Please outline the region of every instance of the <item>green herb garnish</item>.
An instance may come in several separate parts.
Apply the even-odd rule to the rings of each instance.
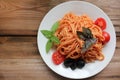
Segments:
[[[81,39],[85,41],[83,46],[82,47],[81,53],[85,53],[97,40],[98,39],[94,38],[92,33],[90,29],[88,28],[83,27],[82,29],[83,31],[82,32],[78,31],[77,32],[78,37]]]
[[[57,29],[59,25],[59,21],[58,21],[54,23],[51,29],[52,32],[54,33]]]
[[[84,53],[96,42],[96,38],[91,38],[93,39],[89,39],[85,40],[85,42],[82,48],[81,53]]]
[[[50,49],[51,49],[53,44],[51,40],[48,40],[46,46],[46,52],[48,53]]]
[[[88,28],[84,28],[83,26],[82,30],[83,28],[83,32],[77,31],[77,34],[80,39],[84,40],[93,38],[93,36],[90,29]]]
[[[53,44],[53,43],[58,44],[61,42],[59,40],[54,34],[57,29],[59,25],[59,21],[58,21],[54,23],[51,29],[52,30],[41,30],[41,32],[48,40],[46,44],[46,52],[48,53],[51,48],[52,48]]]
[[[50,38],[51,41],[56,43],[57,44],[61,43],[60,42],[58,38],[59,37],[53,36]]]
[[[41,30],[41,32],[45,37],[49,39],[50,38],[53,36],[52,32],[48,30]]]

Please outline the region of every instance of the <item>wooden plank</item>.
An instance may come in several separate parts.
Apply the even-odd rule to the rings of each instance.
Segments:
[[[36,37],[0,37],[0,49],[1,47],[0,52],[0,59],[5,59],[8,58],[6,59],[14,58],[18,58],[16,59],[23,58],[40,58],[37,48]]]
[[[40,23],[44,16],[50,9],[59,4],[68,0],[36,0],[38,1],[32,0],[0,0],[0,35],[37,35],[37,31]],[[112,21],[115,27],[120,27],[120,13],[119,15],[120,11],[120,7],[119,5],[120,1],[118,0],[108,0],[110,1],[106,0],[85,0],[92,3],[104,10],[108,15]],[[103,4],[100,4],[101,3]]]
[[[38,51],[37,44],[37,39],[36,37],[38,28],[41,21],[44,16],[50,9],[59,4],[69,0],[0,0],[0,80],[47,80],[72,80],[70,79],[64,78],[58,75],[49,69],[44,62],[41,57]],[[120,80],[120,70],[119,72],[120,66],[120,53],[119,55],[120,49],[120,5],[120,0],[85,0],[92,3],[99,7],[109,16],[113,23],[117,34],[117,41],[115,53],[110,63],[103,71],[98,74],[97,75],[85,80]],[[83,0],[82,0],[80,1],[85,1]]]
[[[13,59],[17,58],[15,59],[28,58],[40,58],[39,55],[38,49],[37,46],[37,38],[35,37],[0,37],[0,49],[1,47],[0,52],[0,59],[5,59],[3,58],[10,59],[12,58]],[[116,50],[115,54],[116,52],[118,54],[119,51],[120,53],[120,37],[117,37]],[[115,56],[118,57],[120,56]]]
[[[20,80],[22,77],[22,80],[26,80],[30,79],[31,80],[35,79],[38,80],[40,79],[51,80],[49,79],[54,80],[66,80],[66,78],[64,78],[58,75],[49,69],[43,62],[43,61],[40,60],[42,59],[0,59],[0,63],[1,61],[0,66],[1,64],[0,68],[0,72],[3,74],[0,74],[0,79],[4,79],[2,78],[3,76],[10,79],[11,80],[14,78],[16,80]],[[111,79],[109,80],[119,80],[120,78],[120,71],[118,69],[120,68],[119,64],[120,66],[120,62],[118,63],[113,63],[111,62],[102,72],[91,78],[88,79],[91,80],[99,80],[103,79],[107,80]]]
[[[37,34],[37,30],[39,26],[40,22],[45,14],[48,10],[49,9],[48,2],[47,0],[46,1],[42,0],[36,0],[38,1],[30,0],[24,0],[18,1],[20,0],[0,0],[0,11],[1,9],[0,14],[0,35],[27,35],[25,34],[30,35],[35,35]]]
[[[32,79],[38,80],[42,79],[49,80],[70,80],[66,78],[64,78],[58,75],[49,69],[43,61],[42,58],[41,58],[37,48],[36,37],[12,37],[8,36],[10,37],[0,37],[0,70],[0,80],[3,80],[5,78],[11,80],[15,79],[16,80],[34,80]],[[120,60],[119,58],[120,54],[117,52],[120,52],[120,37],[117,37],[117,41],[116,50],[114,56],[111,61],[109,65],[100,73],[93,77],[88,79],[89,80],[119,80],[120,78],[120,70],[119,72],[120,66]]]

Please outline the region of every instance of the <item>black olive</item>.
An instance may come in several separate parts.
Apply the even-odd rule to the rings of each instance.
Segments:
[[[67,58],[66,60],[65,58],[64,65],[66,67],[70,67],[74,62],[74,60],[69,58]]]
[[[81,59],[80,59],[76,62],[76,66],[79,68],[83,68],[85,65],[85,61]]]
[[[69,58],[65,59],[64,63],[63,63],[66,68],[70,67],[73,71],[74,70],[77,68],[81,68],[80,69],[84,67],[85,65],[85,61],[82,59],[72,59]]]
[[[69,67],[73,70],[75,70],[77,67],[76,63],[74,63]]]

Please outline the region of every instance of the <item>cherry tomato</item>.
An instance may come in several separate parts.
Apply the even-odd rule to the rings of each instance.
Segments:
[[[53,53],[52,58],[54,64],[58,65],[64,61],[65,60],[65,56],[62,55],[58,52],[60,51],[57,51]]]
[[[110,36],[108,32],[104,31],[102,33],[105,39],[103,43],[105,44],[105,43],[109,42],[110,38]]]
[[[99,26],[102,30],[106,29],[106,23],[105,19],[100,17],[101,18],[97,18],[97,21],[96,19],[95,24]]]

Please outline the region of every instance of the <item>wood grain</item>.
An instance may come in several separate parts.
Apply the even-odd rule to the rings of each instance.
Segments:
[[[37,35],[37,31],[41,20],[42,20],[44,16],[50,9],[59,4],[65,1],[68,1],[66,0],[0,0],[0,35]],[[120,27],[120,6],[119,8],[120,1],[118,0],[85,0],[92,3],[96,5],[102,9],[103,9],[103,10],[111,19],[115,27],[116,29],[116,27]]]
[[[52,80],[66,80],[66,78],[64,78],[58,75],[49,69],[45,64],[41,58],[38,51],[36,43],[36,37],[0,37],[0,53],[0,79],[4,79],[2,77],[4,76],[10,80],[14,79],[21,80],[21,79],[26,80],[28,79],[33,80],[33,79],[37,80],[42,79],[49,80],[50,77],[51,79]],[[117,43],[116,48],[117,48],[115,52],[114,56],[111,62],[102,72],[95,76],[91,78],[88,79],[91,80],[102,80],[100,79],[109,80],[119,80],[120,78],[120,70],[119,72],[120,66],[120,58],[119,60],[120,54],[117,52],[120,52],[120,38],[117,38]],[[4,41],[1,40],[2,39],[4,39]]]
[[[4,58],[8,59],[9,57],[9,59],[14,58],[18,58],[16,59],[22,58],[26,58],[24,57],[29,58],[39,58],[39,55],[36,53],[38,53],[36,40],[35,37],[0,37],[0,49],[1,47],[0,52],[0,59],[6,59]]]
[[[60,76],[49,69],[43,61],[38,51],[37,44],[37,33],[39,25],[41,21],[47,12],[55,6],[63,2],[69,1],[67,0],[0,0],[0,80],[71,80]],[[110,18],[114,26],[116,33],[117,40],[115,53],[110,63],[103,71],[96,75],[90,78],[84,80],[120,80],[120,53],[119,55],[120,49],[120,0],[85,0],[86,1],[94,4],[102,9]],[[85,1],[84,0],[80,0],[83,1]]]

